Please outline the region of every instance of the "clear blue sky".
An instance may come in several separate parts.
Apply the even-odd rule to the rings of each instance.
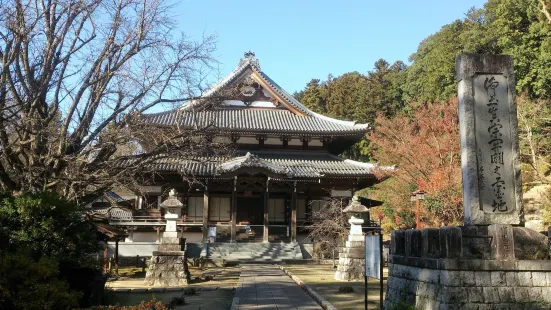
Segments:
[[[408,57],[415,52],[420,41],[439,30],[442,26],[462,18],[471,6],[481,8],[486,1],[480,0],[447,0],[425,1],[397,0],[391,1],[369,0],[325,0],[321,1],[307,0],[246,1],[236,0],[187,0],[179,2],[173,13],[177,17],[181,30],[195,38],[200,38],[205,33],[219,36],[215,56],[220,62],[220,73],[225,75],[235,68],[244,52],[250,50],[256,53],[263,71],[290,93],[301,89],[313,78],[325,79],[329,73],[337,76],[350,71],[365,73],[371,70],[376,60],[383,58],[391,63],[400,59],[408,64]]]

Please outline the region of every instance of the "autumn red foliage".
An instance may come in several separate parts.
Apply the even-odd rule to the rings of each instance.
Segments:
[[[393,227],[407,228],[415,226],[413,205],[410,199],[411,191],[422,190],[426,192],[425,198],[422,202],[421,219],[425,227],[434,227],[457,224],[462,220],[463,212],[462,208],[461,173],[458,114],[457,109],[457,100],[453,99],[448,102],[424,106],[414,109],[411,115],[403,115],[388,119],[383,114],[377,117],[375,130],[368,136],[374,147],[374,158],[383,166],[395,166],[388,180],[380,184],[376,193],[385,203],[382,209],[385,214],[385,221],[392,221]],[[380,177],[389,174],[389,170],[379,170]]]

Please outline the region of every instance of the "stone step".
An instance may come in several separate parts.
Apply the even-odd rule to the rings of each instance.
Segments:
[[[227,261],[238,261],[242,262],[247,261],[253,262],[256,261],[269,261],[280,262],[284,259],[301,259],[302,257],[298,244],[294,243],[216,243],[208,245],[208,257],[212,259],[219,258],[225,259]]]

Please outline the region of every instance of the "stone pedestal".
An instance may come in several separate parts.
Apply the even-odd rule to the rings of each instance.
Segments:
[[[167,237],[163,237],[159,246],[158,251],[154,251],[148,271],[146,275],[145,284],[152,286],[176,286],[187,285],[190,280],[190,275],[187,263],[187,252],[185,246],[185,239]]]
[[[335,277],[336,280],[344,281],[357,280],[363,280],[365,276],[365,239],[362,232],[361,226],[364,220],[353,217],[348,221],[351,225],[350,232],[346,245],[339,254],[339,260]]]
[[[387,287],[385,307],[403,303],[418,309],[440,310],[445,309],[527,309],[544,310],[551,309],[551,261],[548,256],[545,237],[526,228],[495,224],[488,227],[477,227],[473,226],[432,228],[417,230],[393,231],[389,258]],[[539,254],[538,259],[526,259],[531,252]],[[419,242],[422,248],[419,252]]]

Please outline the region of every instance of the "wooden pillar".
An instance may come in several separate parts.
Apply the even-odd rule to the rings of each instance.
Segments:
[[[116,274],[118,274],[119,260],[119,237],[116,237],[115,240],[115,266]]]
[[[268,207],[269,195],[269,189],[268,191],[269,182],[270,178],[268,176],[268,180],[266,182],[266,190],[264,196],[264,213],[263,242],[265,243],[269,242],[269,227],[268,229],[269,221]]]
[[[234,184],[232,193],[231,210],[231,237],[230,242],[236,242],[236,206],[237,208],[236,199],[236,191],[237,177],[238,176],[234,177]]]
[[[104,261],[103,268],[103,274],[106,274],[107,272],[107,267],[109,258],[108,257],[108,241],[105,242],[105,247],[103,257]]]
[[[294,184],[291,201],[291,240],[292,242],[296,242],[297,232],[297,197],[296,182],[295,180]]]
[[[162,228],[161,226],[155,226],[154,228],[156,231],[156,242],[159,243],[161,242],[161,236],[160,232]]]
[[[209,193],[206,187],[204,192],[203,211],[203,242],[206,243],[208,238],[208,228],[209,208]]]

